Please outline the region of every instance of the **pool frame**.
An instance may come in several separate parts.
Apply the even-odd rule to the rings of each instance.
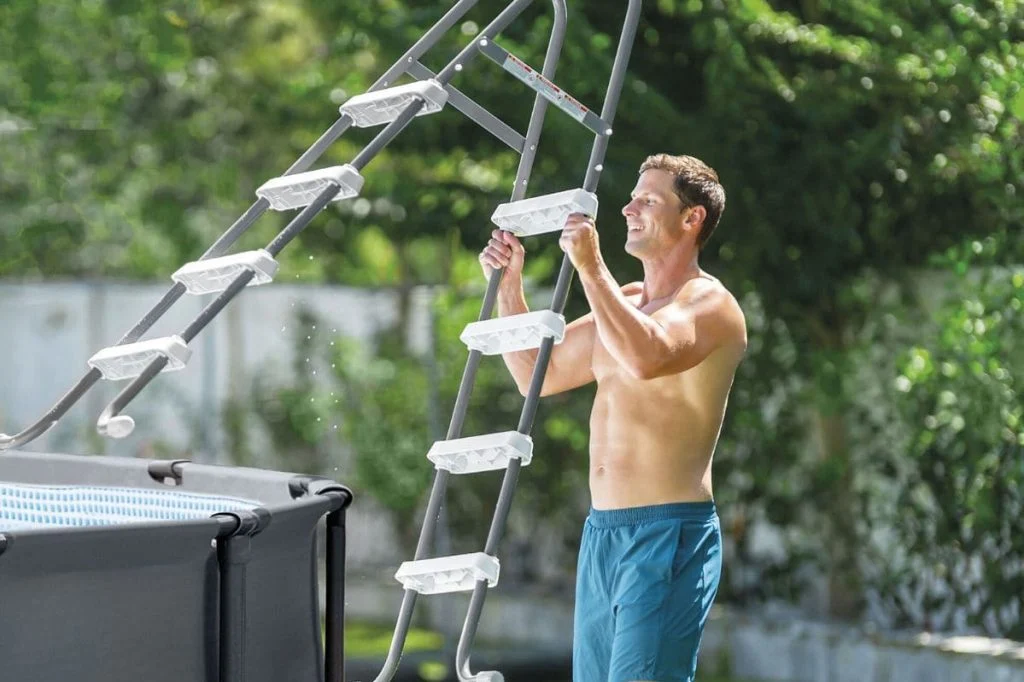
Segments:
[[[354,496],[347,487],[325,478],[247,468],[196,464],[186,460],[154,460],[9,451],[0,455],[0,481],[25,484],[102,486],[183,491],[246,498],[261,505],[251,510],[223,512],[195,520],[84,527],[56,527],[0,532],[0,679],[12,682],[66,679],[87,682],[336,682],[344,681],[345,513]],[[325,532],[326,624],[321,631],[319,595],[319,531]]]

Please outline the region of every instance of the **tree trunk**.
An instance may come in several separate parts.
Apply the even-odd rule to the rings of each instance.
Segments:
[[[821,497],[828,505],[824,510],[828,523],[826,539],[828,582],[828,614],[834,618],[851,619],[859,613],[862,597],[861,583],[857,566],[858,544],[856,525],[857,507],[853,486],[853,466],[851,460],[845,420],[840,412],[825,413],[819,409],[815,419],[818,438],[821,445],[822,460],[828,460],[827,469],[834,474],[828,478],[828,484]]]

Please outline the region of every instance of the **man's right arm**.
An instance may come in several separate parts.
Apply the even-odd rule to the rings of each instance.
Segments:
[[[562,343],[553,345],[540,395],[545,396],[560,393],[587,384],[595,379],[591,363],[596,332],[596,328],[592,314],[588,314],[567,325]],[[527,395],[540,349],[528,349],[523,351],[504,353],[502,357],[522,395]],[[504,278],[499,288],[497,301],[499,317],[529,313],[524,293],[521,278]]]
[[[541,396],[559,393],[583,385],[595,379],[591,363],[597,331],[593,316],[589,314],[567,325],[562,343],[553,346],[541,392]],[[497,298],[498,312],[500,317],[529,313],[523,289],[522,273],[525,251],[518,239],[509,233],[494,229],[491,238],[479,256],[485,279],[489,280],[494,270],[503,270]],[[503,354],[503,358],[521,393],[525,396],[528,392],[539,350],[533,349]]]

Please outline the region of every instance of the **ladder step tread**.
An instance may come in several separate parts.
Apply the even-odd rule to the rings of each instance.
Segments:
[[[494,587],[499,580],[500,564],[497,558],[481,552],[404,562],[395,574],[396,579],[403,584],[406,589],[411,589],[421,594],[437,594],[473,590],[478,580],[487,580],[489,587]]]
[[[417,99],[422,99],[426,104],[417,112],[417,116],[432,114],[441,110],[447,102],[448,91],[436,79],[427,79],[412,83],[361,94],[353,97],[340,106],[339,111],[351,117],[355,127],[371,127],[388,123],[395,120],[408,105]]]
[[[514,430],[498,433],[488,434],[438,442],[434,443],[427,455],[428,459],[434,463],[436,468],[443,469],[455,474],[467,474],[506,468],[512,458],[520,458],[522,466],[528,465],[532,459],[533,443],[530,437]]]
[[[180,336],[175,335],[105,348],[93,355],[88,361],[89,365],[101,371],[106,380],[119,380],[137,377],[156,357],[165,356],[169,361],[163,371],[173,371],[183,369],[191,356],[191,350]]]
[[[579,188],[499,205],[492,215],[491,221],[499,227],[518,236],[529,236],[562,230],[569,216],[576,212],[596,217],[598,209],[598,200],[595,194]]]
[[[556,343],[560,343],[564,337],[565,323],[564,317],[550,310],[543,310],[517,315],[501,317],[469,323],[459,337],[471,350],[478,350],[486,355],[494,355],[539,347],[545,337],[553,337]]]
[[[341,165],[278,177],[267,181],[256,190],[256,195],[270,202],[272,208],[280,211],[305,207],[312,203],[320,193],[331,184],[339,185],[341,189],[332,201],[339,201],[358,196],[365,180],[358,170],[350,164]]]
[[[272,281],[278,270],[279,264],[270,253],[263,249],[259,249],[211,259],[190,262],[180,268],[172,276],[173,281],[183,284],[189,293],[195,295],[223,292],[237,276],[247,270],[253,271],[255,276],[248,286],[262,285]]]

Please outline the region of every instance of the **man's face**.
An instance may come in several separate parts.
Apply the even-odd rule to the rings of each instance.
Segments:
[[[650,258],[666,252],[687,235],[686,221],[692,209],[683,209],[683,203],[673,190],[674,179],[670,173],[659,169],[648,169],[641,174],[631,196],[631,201],[623,207],[622,213],[626,220],[627,234],[625,250],[636,258]]]

